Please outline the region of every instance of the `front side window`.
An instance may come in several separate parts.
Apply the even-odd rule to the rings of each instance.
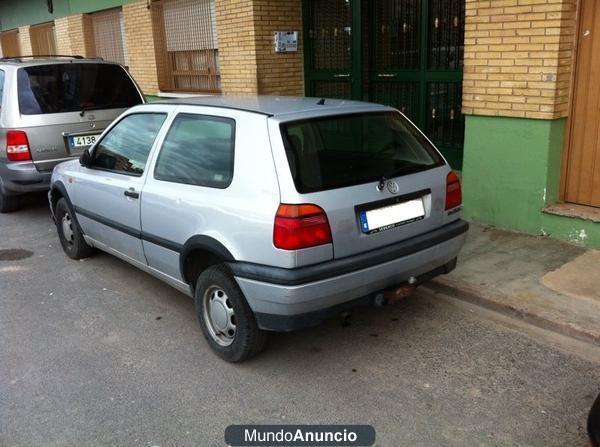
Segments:
[[[88,109],[98,109],[127,108],[142,103],[142,99],[135,85],[122,67],[118,65],[94,63],[73,63],[69,64],[51,64],[21,68],[17,72],[18,97],[21,114],[28,115],[73,112]]]
[[[288,160],[297,191],[301,193],[307,193],[367,183],[384,178],[391,178],[424,170],[444,164],[443,159],[422,134],[400,114],[395,112],[379,112],[329,116],[282,124],[281,128]]]
[[[155,139],[167,115],[160,113],[140,113],[126,116],[105,135],[95,148],[92,161],[90,167],[138,176],[143,174],[146,162]]]
[[[155,178],[164,181],[225,189],[231,183],[233,176],[234,145],[235,135],[235,123],[232,119],[191,114],[179,114],[174,121],[165,139],[155,167]]]

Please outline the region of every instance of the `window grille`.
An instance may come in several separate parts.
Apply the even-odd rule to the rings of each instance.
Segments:
[[[203,92],[220,92],[220,79],[218,61],[218,52],[216,22],[215,0],[160,0],[153,3],[153,14],[154,26],[163,45],[164,68],[166,72],[161,90],[170,91]]]
[[[0,33],[0,41],[2,48],[2,52],[5,57],[11,57],[20,56],[20,48],[18,38],[18,30],[13,30],[7,31]]]
[[[127,46],[124,37],[124,26],[122,10],[118,8],[90,14],[94,32],[95,55],[109,61],[117,62],[125,66],[128,66],[128,55]]]
[[[29,30],[32,50],[32,55],[51,55],[56,54],[55,29],[53,22],[52,22],[31,26]]]

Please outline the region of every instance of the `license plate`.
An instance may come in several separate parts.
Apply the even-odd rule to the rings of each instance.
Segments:
[[[359,212],[359,214],[362,233],[369,234],[380,232],[423,219],[425,215],[425,211],[422,198],[412,200],[376,209]]]
[[[95,143],[99,135],[100,134],[92,134],[88,135],[70,136],[69,138],[70,146],[74,148],[88,146],[90,146]]]

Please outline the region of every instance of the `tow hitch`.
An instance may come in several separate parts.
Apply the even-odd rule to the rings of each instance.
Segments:
[[[378,293],[374,296],[373,300],[373,304],[378,307],[381,307],[387,304],[393,304],[403,299],[410,297],[413,293],[416,288],[417,284],[417,279],[414,277],[410,277],[407,282],[396,288]]]

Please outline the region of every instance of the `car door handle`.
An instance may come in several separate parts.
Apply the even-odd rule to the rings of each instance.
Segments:
[[[138,199],[139,197],[139,193],[132,189],[124,191],[124,195],[131,198]]]

